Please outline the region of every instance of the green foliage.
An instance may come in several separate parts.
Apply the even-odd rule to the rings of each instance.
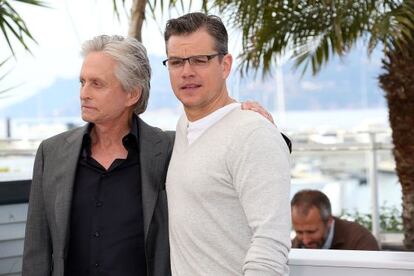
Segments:
[[[397,47],[403,49],[413,39],[414,27],[414,0],[286,0],[201,0],[201,8],[207,12],[218,9],[223,21],[230,23],[236,28],[242,30],[242,40],[243,52],[240,57],[241,63],[239,68],[243,74],[251,70],[268,73],[279,55],[289,54],[295,61],[296,67],[302,67],[302,73],[310,68],[314,74],[318,73],[325,64],[335,55],[344,56],[361,38],[367,42],[367,48],[369,53],[380,43],[387,52]],[[157,0],[147,1],[152,17],[156,18],[156,9],[162,10],[180,7],[184,13],[186,6],[189,11],[194,1],[172,0],[167,1]],[[113,7],[115,12],[119,17],[119,1],[125,8],[125,0],[113,0]]]
[[[380,208],[380,213],[379,217],[380,221],[380,227],[382,232],[403,232],[403,225],[402,221],[401,212],[394,206],[389,206],[385,205]],[[372,218],[371,214],[362,213],[356,210],[352,212],[343,209],[341,216],[340,217],[347,220],[354,221],[362,225],[368,229],[372,231]]]
[[[46,7],[46,4],[41,1],[37,0],[12,0],[14,1],[6,0],[0,0],[0,29],[13,55],[15,54],[13,48],[10,35],[16,38],[23,47],[28,51],[30,51],[26,43],[25,39],[27,38],[33,41],[35,41],[24,21],[15,9],[11,3],[14,2],[19,2],[36,6]]]
[[[10,39],[10,35],[16,38],[20,44],[28,51],[30,52],[25,39],[27,38],[33,41],[35,41],[24,21],[12,5],[12,1],[6,0],[0,0],[0,29],[12,54],[15,55],[15,53]],[[46,4],[41,1],[37,0],[14,0],[14,2],[19,2],[36,6],[46,7]],[[13,86],[5,88],[0,88],[0,94],[4,95],[4,93],[9,91],[15,88],[17,86]],[[10,70],[0,74],[0,83],[11,72]],[[8,58],[0,62],[0,68],[4,68],[5,63],[10,59]]]
[[[1,82],[10,72],[11,71],[7,71],[4,73],[0,73],[0,84]],[[14,87],[10,87],[6,88],[0,88],[0,94],[4,93],[12,89]],[[4,65],[9,59],[9,58],[5,59],[4,61],[0,62],[0,67],[1,69]]]
[[[413,39],[412,35],[414,28],[414,1],[388,0],[296,0],[288,1],[272,0],[250,1],[239,0],[235,1],[223,0],[207,1],[203,0],[212,7],[220,7],[221,16],[243,31],[243,50],[241,68],[243,73],[252,69],[256,71],[261,69],[264,73],[268,72],[279,54],[290,54],[295,60],[296,66],[303,66],[303,71],[310,68],[315,75],[329,60],[335,54],[341,56],[347,53],[361,38],[368,42],[368,48],[371,52],[378,43],[384,45],[386,51],[398,47],[404,47],[406,42]]]

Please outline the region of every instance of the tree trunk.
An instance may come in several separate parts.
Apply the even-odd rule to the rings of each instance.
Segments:
[[[389,119],[392,130],[392,136],[394,147],[393,152],[396,163],[396,170],[402,189],[402,216],[404,232],[404,247],[409,250],[414,250],[414,76],[414,42],[411,42],[403,52],[396,50],[389,52],[383,60],[383,68],[385,72],[379,77],[380,84],[385,91],[389,110]]]
[[[147,2],[147,0],[133,0],[132,6],[131,9],[131,18],[128,35],[135,38],[139,41],[142,42],[142,26],[145,19],[145,10]]]

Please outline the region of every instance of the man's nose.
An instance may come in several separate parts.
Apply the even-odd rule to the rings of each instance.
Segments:
[[[302,237],[303,243],[303,244],[307,245],[308,244],[312,241],[311,237],[309,235],[305,234],[304,233]]]
[[[185,60],[183,65],[182,72],[182,76],[185,77],[194,76],[195,72],[193,66],[191,65],[189,60]]]
[[[81,84],[80,91],[80,97],[82,100],[85,99],[90,98],[90,90],[88,86],[86,85],[88,84],[83,84],[82,86]]]

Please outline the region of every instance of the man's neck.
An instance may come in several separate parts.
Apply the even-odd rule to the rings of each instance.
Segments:
[[[129,116],[124,119],[119,119],[115,121],[117,122],[102,124],[96,123],[91,131],[92,146],[91,144],[91,156],[106,169],[108,169],[115,159],[126,159],[128,153],[122,142],[123,137],[128,134],[131,128],[132,120],[132,112]]]
[[[207,106],[203,107],[192,107],[194,108],[184,106],[184,110],[189,121],[192,122],[199,120],[205,117],[219,109],[229,104],[236,102],[235,100],[230,97],[229,97],[227,93],[226,96],[218,99]]]
[[[132,113],[129,116],[116,121],[117,122],[101,124],[99,123],[94,124],[94,126],[91,131],[92,145],[104,147],[113,145],[117,144],[122,145],[122,138],[129,132],[131,128],[132,118]]]

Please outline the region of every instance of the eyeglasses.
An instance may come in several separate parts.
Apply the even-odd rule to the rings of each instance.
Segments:
[[[165,66],[169,69],[175,69],[182,68],[187,60],[191,66],[200,67],[206,66],[210,60],[217,56],[223,56],[227,54],[228,53],[217,53],[215,54],[207,55],[203,55],[191,56],[186,58],[182,58],[174,57],[167,59],[162,62],[164,66]]]

